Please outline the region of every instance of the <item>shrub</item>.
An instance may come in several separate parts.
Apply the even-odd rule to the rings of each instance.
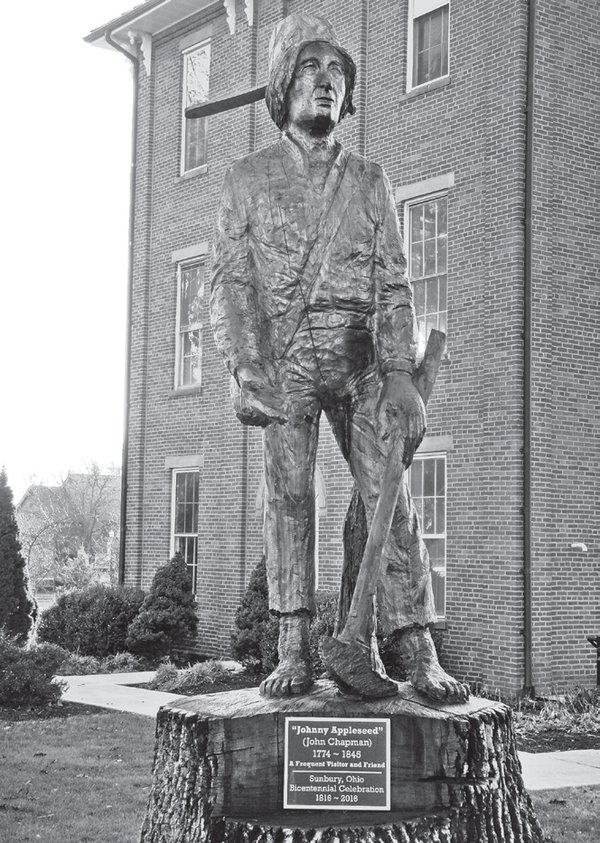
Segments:
[[[0,628],[22,645],[26,644],[38,613],[37,605],[30,592],[26,563],[21,551],[21,545],[13,501],[13,494],[8,484],[5,470],[1,468],[0,474]]]
[[[337,592],[326,592],[321,594],[317,594],[317,614],[311,625],[310,636],[310,651],[313,675],[316,679],[325,671],[320,655],[320,642],[323,637],[333,635],[337,616],[338,598]]]
[[[150,685],[151,689],[186,695],[206,693],[211,691],[211,686],[231,676],[233,672],[231,666],[216,659],[197,663],[186,668],[180,669],[171,661],[161,663]]]
[[[268,606],[268,590],[265,558],[263,557],[254,570],[236,613],[232,635],[232,655],[250,670],[260,673],[270,673],[278,663],[277,648],[279,623],[277,618],[270,613]]]
[[[101,660],[94,656],[86,656],[75,653],[65,653],[66,658],[60,664],[58,672],[62,675],[83,675],[119,673],[133,672],[142,669],[141,659],[127,652],[108,656]]]
[[[57,644],[72,652],[87,656],[94,656],[100,659],[126,650],[126,638],[129,625],[139,612],[144,596],[140,590],[96,585],[81,591],[76,591],[60,595],[56,603],[42,614],[37,634],[38,640]]]
[[[268,587],[265,558],[263,558],[254,569],[235,617],[235,627],[232,633],[232,655],[249,669],[261,673],[270,673],[278,663],[277,649],[279,626],[278,618],[268,610]],[[325,593],[317,596],[317,615],[311,626],[310,641],[310,651],[313,673],[316,677],[323,672],[324,668],[319,655],[319,640],[324,635],[332,635],[337,611],[337,595],[333,593]]]
[[[65,683],[52,681],[58,666],[65,656],[65,652],[51,645],[33,646],[27,649],[19,646],[7,636],[0,634],[0,705],[13,708],[47,705],[58,701],[65,687]]]
[[[131,651],[153,656],[169,654],[177,641],[183,637],[196,634],[198,621],[194,606],[194,597],[185,562],[180,555],[176,555],[171,561],[156,572],[151,588],[144,600],[139,614],[131,623],[127,632],[126,647]]]
[[[116,654],[107,656],[102,662],[100,666],[100,672],[105,673],[127,673],[141,670],[144,667],[140,658],[129,652],[122,652]]]
[[[178,684],[179,678],[179,671],[176,665],[172,662],[167,660],[161,663],[158,668],[155,675],[150,684],[150,686],[153,690],[170,691]]]

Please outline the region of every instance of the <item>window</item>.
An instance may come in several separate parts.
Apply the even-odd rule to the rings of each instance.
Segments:
[[[445,617],[446,551],[446,459],[444,454],[427,455],[423,456],[415,456],[409,471],[409,484],[414,503],[418,513],[424,541],[428,551],[432,575],[432,582],[436,611],[439,618]]]
[[[192,586],[192,590],[196,594],[197,580],[198,526],[199,504],[199,470],[178,470],[173,472],[172,535],[172,555],[179,553],[185,561]]]
[[[408,270],[413,292],[418,331],[418,357],[423,356],[431,328],[446,332],[447,304],[447,195],[412,202],[406,204],[406,227],[408,246]]]
[[[178,269],[177,343],[175,388],[200,386],[201,380],[202,337],[201,330],[201,313],[204,291],[205,263],[195,263],[187,265],[180,265]]]
[[[189,119],[185,118],[185,109],[192,105],[196,105],[207,102],[209,91],[210,49],[210,39],[183,52],[183,98],[182,119],[183,123],[182,136],[183,141],[182,158],[182,174],[188,172],[206,164],[206,117]]]
[[[410,0],[408,44],[408,90],[448,75],[449,71],[449,3],[442,0]]]

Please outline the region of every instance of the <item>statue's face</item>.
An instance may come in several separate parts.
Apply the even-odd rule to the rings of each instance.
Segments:
[[[325,133],[332,131],[339,121],[346,90],[345,73],[342,57],[335,49],[324,42],[314,42],[304,47],[299,54],[290,86],[287,93],[288,113],[288,124],[292,124],[304,131],[315,131]]]

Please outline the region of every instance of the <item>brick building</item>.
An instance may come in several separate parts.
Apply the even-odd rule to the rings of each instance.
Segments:
[[[459,677],[511,692],[595,683],[595,657],[585,635],[600,633],[599,573],[600,379],[598,124],[600,6],[592,0],[506,0],[322,0],[317,11],[330,19],[358,65],[357,114],[343,122],[337,134],[348,147],[383,164],[395,189],[422,336],[432,325],[448,331],[447,353],[428,409],[429,431],[412,468],[412,492],[423,513],[447,667]],[[207,315],[211,228],[222,179],[229,162],[274,140],[278,134],[262,101],[185,123],[185,105],[218,100],[265,83],[270,29],[285,13],[316,7],[299,0],[150,0],[88,35],[87,42],[123,51],[133,60],[135,89],[130,340],[125,474],[124,581],[147,588],[156,569],[178,548],[185,552],[196,584],[201,648],[208,654],[226,653],[235,608],[261,551],[262,477],[260,432],[239,425],[230,408],[227,373],[214,347]],[[347,471],[324,421],[318,459],[319,587],[335,589],[341,561],[341,527],[352,487]]]

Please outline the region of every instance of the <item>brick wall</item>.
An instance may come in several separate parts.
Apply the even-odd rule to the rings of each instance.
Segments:
[[[533,295],[533,348],[534,364],[532,410],[534,420],[533,453],[533,510],[534,668],[538,687],[558,689],[578,683],[589,685],[595,683],[595,652],[585,637],[600,631],[599,524],[600,504],[600,330],[598,263],[600,249],[598,164],[598,127],[599,123],[597,38],[600,30],[600,7],[590,0],[579,0],[566,7],[555,0],[538,2],[536,64]],[[571,543],[585,542],[588,553],[572,550]]]

